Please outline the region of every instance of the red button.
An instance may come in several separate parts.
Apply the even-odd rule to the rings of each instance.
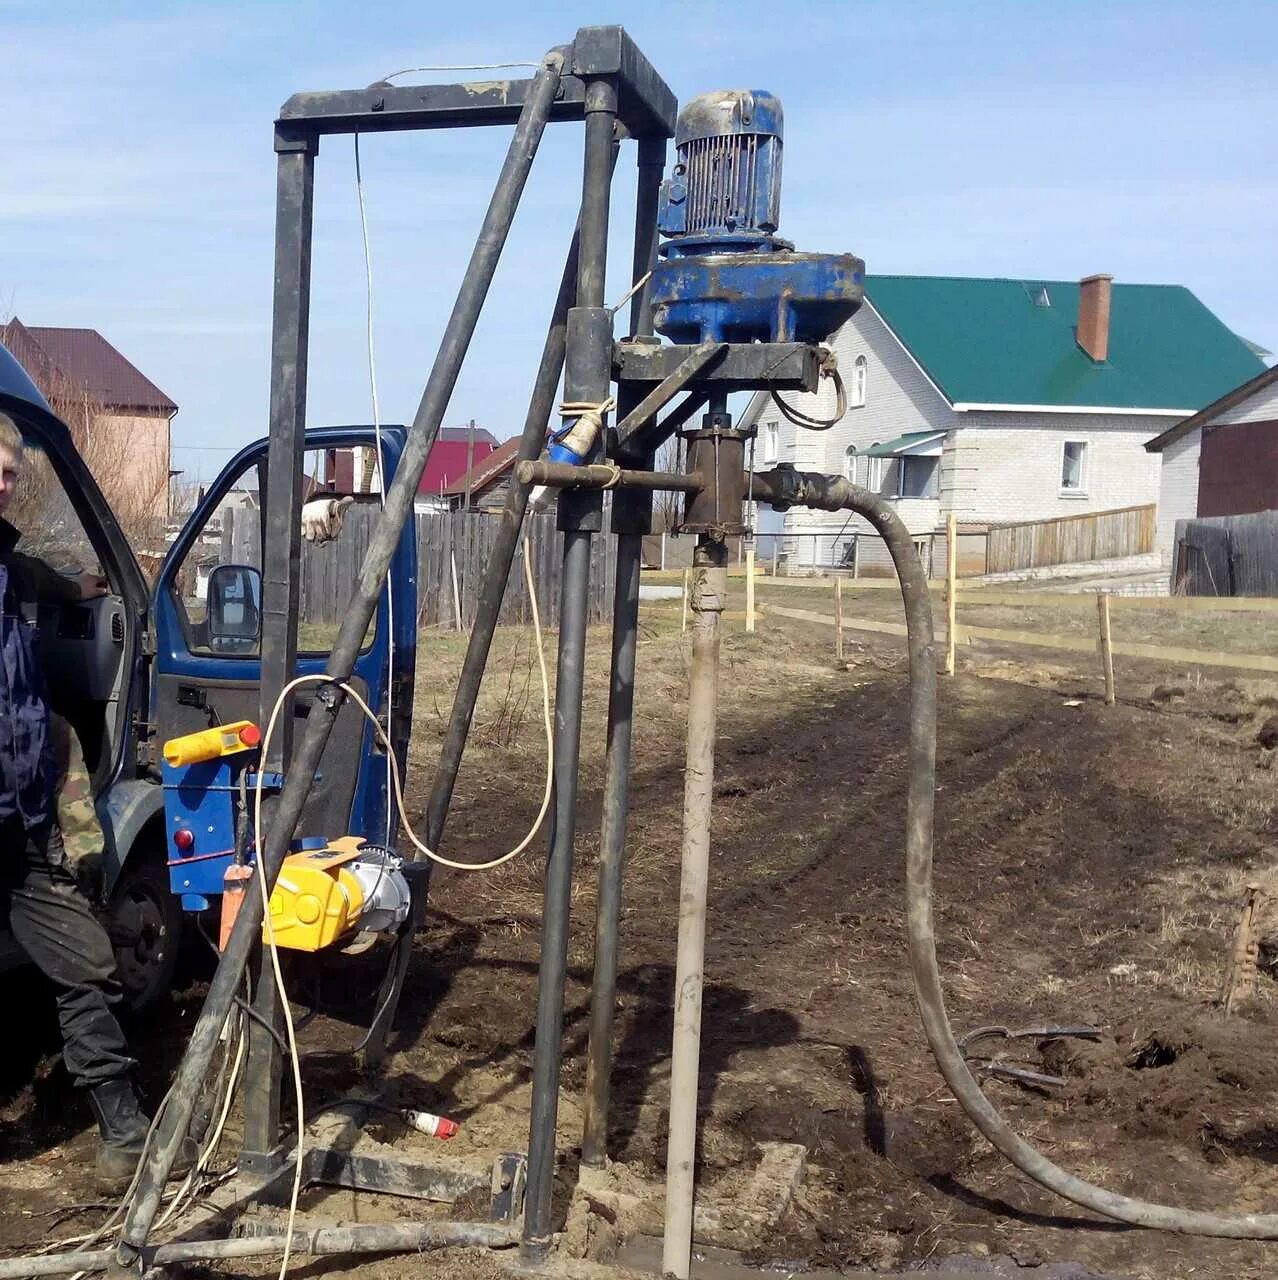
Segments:
[[[174,843],[178,850],[184,853],[188,853],[193,849],[195,842],[194,834],[190,829],[182,828],[175,831],[173,838]]]
[[[242,744],[248,747],[255,747],[260,744],[262,737],[260,729],[255,725],[249,724],[240,729],[239,734],[239,738]]]

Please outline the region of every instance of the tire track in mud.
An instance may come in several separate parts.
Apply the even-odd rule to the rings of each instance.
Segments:
[[[808,891],[810,878],[827,868],[835,858],[847,854],[848,862],[834,873],[835,880],[866,883],[867,873],[878,873],[882,868],[867,864],[888,859],[896,865],[891,880],[894,887],[903,880],[903,847],[907,754],[904,738],[905,701],[896,690],[874,726],[889,722],[901,726],[897,743],[876,753],[865,777],[850,787],[832,822],[826,819],[827,835],[808,856],[759,883],[748,884],[715,899],[715,913],[730,914],[759,941],[752,909],[758,908],[764,919],[776,919],[776,900]],[[1037,711],[1026,711],[997,726],[997,731],[970,742],[946,743],[955,726],[946,725],[938,748],[937,773],[942,789],[938,796],[938,845],[950,839],[950,797],[958,794],[969,800],[995,784],[1008,765],[1016,762],[1025,739],[1041,729],[1042,717]],[[855,725],[858,744],[868,740],[860,722],[840,716],[837,726]],[[825,756],[839,753],[840,741],[822,743]],[[801,777],[792,786],[800,794],[806,785]],[[880,878],[875,890],[885,888]]]

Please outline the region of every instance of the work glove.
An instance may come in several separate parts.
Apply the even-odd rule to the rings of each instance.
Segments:
[[[320,544],[333,540],[340,535],[345,511],[354,501],[351,496],[339,498],[316,498],[304,504],[301,511],[301,529],[303,537],[309,542]]]

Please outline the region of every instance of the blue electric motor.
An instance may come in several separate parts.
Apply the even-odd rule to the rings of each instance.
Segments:
[[[730,90],[698,95],[680,113],[676,133],[677,165],[663,186],[659,226],[666,238],[650,286],[656,330],[676,343],[725,342],[821,342],[859,307],[864,291],[864,263],[853,255],[796,253],[791,243],[778,237],[784,119],[780,100],[766,91]]]

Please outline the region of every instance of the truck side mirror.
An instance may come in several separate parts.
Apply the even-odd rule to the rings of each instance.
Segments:
[[[210,650],[220,654],[255,654],[259,651],[261,623],[261,574],[257,568],[247,565],[226,564],[215,567],[209,577],[207,589],[207,625]]]

